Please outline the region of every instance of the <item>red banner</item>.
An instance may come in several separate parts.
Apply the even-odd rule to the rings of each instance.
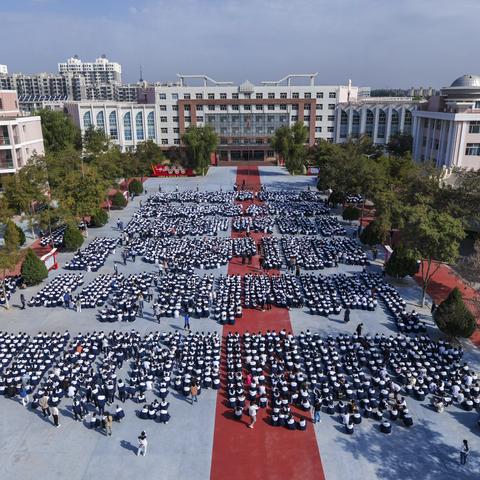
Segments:
[[[187,176],[191,177],[195,175],[192,169],[188,168],[186,169],[180,166],[155,165],[152,165],[152,175],[155,177],[170,177]]]

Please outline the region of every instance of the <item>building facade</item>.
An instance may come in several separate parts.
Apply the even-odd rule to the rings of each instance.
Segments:
[[[58,72],[64,75],[70,73],[77,75],[82,75],[86,80],[86,84],[98,84],[121,83],[122,68],[119,63],[109,61],[105,55],[100,56],[102,57],[96,59],[95,62],[84,62],[76,56],[69,58],[66,62],[58,63]]]
[[[0,90],[0,182],[3,175],[14,173],[24,166],[35,153],[40,155],[44,153],[44,148],[40,117],[36,116],[23,116],[20,111],[16,92],[9,90]]]
[[[335,137],[335,143],[343,143],[350,139],[354,139],[363,136],[369,136],[375,145],[385,145],[390,141],[390,137],[397,134],[413,134],[414,124],[413,112],[423,103],[407,97],[371,97],[343,103],[339,103],[336,112]]]
[[[465,75],[455,80],[450,87],[446,87],[441,90],[440,95],[431,97],[427,103],[413,113],[415,119],[413,154],[414,159],[421,162],[433,162],[439,167],[451,168],[456,167],[480,169],[480,76],[474,75]]]
[[[7,75],[8,73],[8,69],[7,65],[0,64],[0,74]]]
[[[320,139],[334,142],[335,113],[338,103],[357,98],[358,88],[350,85],[315,85],[316,74],[302,75],[289,75],[279,81],[270,81],[255,85],[247,81],[238,86],[230,82],[217,82],[206,76],[193,76],[179,75],[179,81],[171,84],[142,85],[138,89],[138,104],[125,105],[111,103],[104,111],[106,115],[114,109],[117,113],[117,120],[122,129],[114,140],[125,150],[135,144],[134,131],[125,138],[122,133],[130,131],[129,125],[137,111],[143,107],[150,113],[154,114],[155,141],[164,148],[181,145],[181,137],[189,126],[195,125],[200,126],[211,125],[219,136],[220,144],[217,150],[218,158],[222,161],[255,159],[262,160],[275,157],[268,142],[278,127],[285,125],[290,126],[300,120],[309,130],[308,144],[312,145]],[[96,112],[104,107],[94,102],[68,103],[67,109],[83,132],[91,125],[96,125],[94,119]],[[308,78],[308,85],[292,85],[297,78]],[[188,86],[187,82],[200,80],[201,86]]]

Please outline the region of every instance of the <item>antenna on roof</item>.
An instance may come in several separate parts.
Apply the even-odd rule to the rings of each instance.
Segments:
[[[142,66],[140,63],[140,77],[139,81],[142,82],[143,82],[143,75],[142,70]]]

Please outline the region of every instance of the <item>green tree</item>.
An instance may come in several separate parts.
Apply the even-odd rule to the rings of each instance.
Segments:
[[[459,245],[465,234],[461,220],[454,218],[448,213],[438,211],[424,205],[418,205],[409,209],[406,223],[402,232],[402,245],[409,249],[416,251],[421,260],[422,294],[421,305],[425,304],[426,292],[431,280],[440,267],[442,263],[454,263],[459,255]]]
[[[87,158],[94,157],[109,150],[111,146],[111,142],[109,137],[108,137],[103,129],[97,128],[91,126],[84,132],[83,143],[83,149],[84,153]]]
[[[437,308],[434,313],[434,319],[437,325],[442,332],[450,336],[468,338],[473,334],[477,327],[475,317],[466,306],[463,300],[462,295],[459,289],[455,287],[448,296]]]
[[[145,142],[139,143],[136,148],[134,155],[136,168],[135,175],[148,176],[152,173],[152,165],[163,164],[167,161],[164,153],[160,147],[152,140],[148,140]],[[215,147],[212,151],[216,148],[216,144]]]
[[[5,232],[4,236],[4,240],[6,244],[8,243],[17,245],[17,247],[24,244],[26,240],[25,235],[22,229],[15,224],[12,220],[8,220],[6,224]]]
[[[128,188],[129,192],[135,194],[135,195],[139,195],[143,193],[143,183],[138,180],[134,179],[129,183]]]
[[[282,126],[276,130],[270,141],[272,148],[283,157],[287,170],[292,174],[297,174],[303,172],[306,155],[306,147],[305,145],[308,141],[308,128],[301,122],[296,122],[292,127],[286,126]]]
[[[36,112],[41,118],[42,130],[46,152],[59,152],[69,147],[80,149],[81,145],[81,134],[79,129],[74,124],[68,115],[61,111],[55,111],[47,109],[43,109]]]
[[[182,140],[186,147],[189,156],[192,160],[195,170],[198,171],[203,175],[207,172],[210,161],[211,155],[216,149],[219,142],[218,137],[214,129],[209,125],[202,127],[192,126],[188,128],[182,138]]]
[[[127,201],[123,194],[119,191],[117,191],[111,198],[112,206],[113,208],[120,209],[124,208],[127,204]]]
[[[105,225],[108,221],[108,216],[107,212],[103,209],[99,208],[93,215],[91,218],[90,227],[101,227]]]
[[[359,219],[361,214],[360,210],[357,208],[353,206],[348,206],[343,210],[342,217],[343,219],[347,221],[354,221]]]
[[[387,145],[387,150],[390,154],[398,156],[402,156],[412,151],[413,139],[412,135],[408,134],[402,134],[400,133],[395,135],[390,136],[390,139]]]
[[[389,231],[387,225],[379,219],[375,219],[368,224],[363,230],[360,235],[360,239],[363,244],[367,245],[372,246],[385,243],[389,237]]]
[[[72,223],[68,223],[64,235],[64,239],[63,243],[66,251],[74,251],[81,247],[84,241],[84,238],[76,224]]]
[[[407,276],[412,276],[416,274],[418,270],[418,265],[417,258],[414,252],[405,249],[399,246],[392,253],[385,265],[385,272],[389,275],[396,278],[403,278]]]
[[[4,246],[0,250],[0,269],[2,272],[4,280],[8,272],[14,268],[19,260],[20,257],[18,249],[20,242],[20,237],[17,229],[9,227],[9,224],[14,222],[8,221],[7,226],[9,233],[4,238]],[[10,308],[5,285],[5,282],[0,282],[5,300],[5,304],[6,310]]]
[[[48,271],[45,265],[37,256],[32,249],[28,248],[21,269],[21,274],[23,279],[27,286],[31,286],[36,285],[45,279],[48,275]]]

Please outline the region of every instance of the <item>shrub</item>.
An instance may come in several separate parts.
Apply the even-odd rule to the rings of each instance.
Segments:
[[[84,241],[84,238],[77,226],[73,224],[68,224],[65,231],[64,236],[64,242],[63,242],[65,250],[70,251],[74,251],[81,247]]]
[[[355,207],[351,206],[347,206],[343,211],[342,218],[347,221],[354,221],[359,219],[361,215],[361,213],[359,209]]]
[[[413,251],[399,247],[395,249],[385,265],[385,270],[388,275],[398,278],[403,278],[407,276],[412,276],[416,274],[418,270],[418,264],[416,256]]]
[[[4,236],[5,245],[16,248],[24,243],[25,243],[25,236],[23,232],[12,220],[7,220]],[[22,240],[22,234],[23,236],[23,243]]]
[[[112,206],[113,208],[117,208],[119,209],[123,208],[127,205],[127,201],[121,192],[116,192],[111,198]]]
[[[143,187],[142,183],[138,180],[134,179],[129,184],[128,188],[129,192],[135,194],[135,195],[139,195],[143,193]]]
[[[37,285],[44,280],[48,276],[48,272],[46,267],[44,263],[37,257],[33,250],[29,248],[27,252],[21,268],[21,274],[23,279],[27,286]]]
[[[107,212],[103,209],[100,208],[92,215],[90,223],[90,227],[96,228],[97,227],[101,227],[105,225],[108,221],[108,216]]]
[[[448,296],[437,308],[434,313],[434,319],[439,329],[447,335],[455,337],[462,337],[466,338],[471,336],[474,332],[476,328],[476,320],[474,315],[469,311],[464,302],[460,291],[456,286]]]
[[[26,242],[26,237],[24,232],[22,228],[17,225],[15,225],[19,235],[19,246],[23,246]]]
[[[367,225],[360,235],[360,239],[363,244],[372,246],[385,243],[388,237],[388,229],[382,223],[377,220],[374,220]]]

